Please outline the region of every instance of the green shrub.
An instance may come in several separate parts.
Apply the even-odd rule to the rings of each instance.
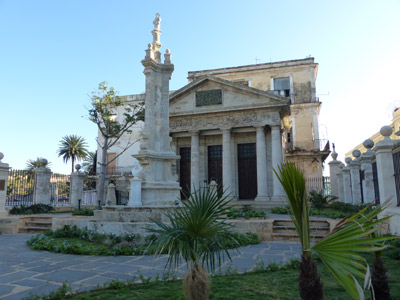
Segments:
[[[94,210],[86,208],[82,208],[80,209],[74,210],[72,211],[72,215],[87,216],[93,216],[94,214]]]
[[[54,211],[54,210],[53,206],[45,204],[32,204],[34,205],[27,206],[23,205],[17,206],[12,208],[9,212],[10,215],[29,214],[33,214],[48,213]]]
[[[245,219],[254,218],[264,218],[266,217],[266,213],[264,210],[252,208],[250,205],[245,205],[240,209],[235,209],[231,208],[226,216],[230,219],[245,218]]]
[[[328,195],[324,195],[321,193],[315,191],[311,191],[309,194],[309,200],[314,208],[318,209],[322,209],[326,207],[332,200],[337,199],[337,197]]]
[[[85,229],[80,229],[75,226],[64,225],[64,227],[55,231],[49,231],[45,233],[32,236],[27,242],[31,249],[38,250],[45,250],[58,253],[85,255],[140,255],[155,254],[155,249],[153,242],[157,237],[154,233],[144,238],[137,234],[125,234],[121,235],[98,233]],[[232,233],[237,244],[231,244],[230,248],[238,245],[243,246],[260,243],[257,235],[252,233]],[[229,240],[227,235],[220,238]]]
[[[271,209],[271,213],[276,214],[288,214],[288,212],[289,208],[286,206],[282,207],[274,207]]]

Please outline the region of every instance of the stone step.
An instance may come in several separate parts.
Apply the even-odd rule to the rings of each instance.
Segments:
[[[35,226],[28,226],[26,227],[22,227],[19,229],[19,233],[40,233],[51,230],[47,227]]]
[[[273,233],[272,236],[272,240],[281,240],[298,241],[299,239],[297,233]],[[326,234],[310,234],[310,240],[312,241],[316,241],[320,240],[326,236]]]
[[[274,227],[273,232],[273,234],[281,234],[279,233],[286,234],[292,234],[297,235],[297,233],[295,229],[289,229],[291,230],[285,229],[275,229]],[[320,235],[325,236],[329,234],[329,230],[311,230],[310,233],[312,235]]]
[[[34,220],[36,221],[25,221],[25,227],[36,227],[34,226],[43,227],[51,228],[52,224],[52,222],[44,221],[38,221]]]
[[[319,221],[315,220],[311,220],[313,221],[310,221],[310,226],[313,227],[325,227],[329,229],[330,227],[329,223],[328,222],[323,220]],[[294,227],[292,220],[276,220],[273,222],[273,226],[292,226]]]
[[[293,225],[273,225],[273,229],[284,230],[295,230],[295,226]],[[329,233],[330,228],[325,226],[310,226],[310,230],[315,231],[315,230],[320,231],[328,231]]]

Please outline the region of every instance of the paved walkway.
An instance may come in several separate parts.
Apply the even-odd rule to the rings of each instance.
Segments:
[[[68,281],[73,289],[77,291],[89,290],[112,280],[126,280],[135,278],[139,279],[138,275],[140,274],[146,277],[161,277],[164,272],[166,257],[142,256],[119,256],[115,257],[97,256],[83,256],[51,253],[46,251],[31,251],[25,242],[31,235],[17,234],[19,235],[0,235],[0,299],[21,299],[26,296],[47,294],[59,288],[63,282]],[[240,248],[240,253],[232,252],[232,262],[225,262],[221,269],[222,274],[233,270],[242,272],[254,269],[261,262],[267,265],[273,262],[277,263],[286,262],[295,257],[299,257],[300,251],[300,245],[292,242],[269,242]],[[185,271],[185,265],[181,264],[175,276],[181,277]]]

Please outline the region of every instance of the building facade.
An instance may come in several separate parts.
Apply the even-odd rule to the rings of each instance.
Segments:
[[[307,178],[322,178],[322,164],[329,152],[328,143],[319,139],[318,118],[321,104],[316,96],[315,82],[317,77],[318,64],[311,58],[304,59],[219,69],[188,72],[189,83],[180,89],[170,93],[169,108],[169,127],[173,147],[181,158],[174,166],[183,194],[216,180],[221,189],[232,195],[234,199],[262,201],[278,200],[283,197],[283,190],[272,170],[285,161],[295,162],[303,171]],[[126,190],[129,185],[130,171],[134,164],[133,155],[139,151],[139,141],[118,157],[119,152],[128,141],[139,140],[142,124],[138,123],[131,134],[123,137],[118,145],[108,151],[109,160],[118,155],[116,160],[108,168],[108,176],[115,181],[124,198],[128,198]],[[143,102],[144,94],[124,96],[126,102]]]

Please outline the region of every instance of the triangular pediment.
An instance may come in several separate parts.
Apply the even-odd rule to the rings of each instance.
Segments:
[[[180,89],[174,92],[170,96],[170,111],[171,115],[190,112],[195,113],[215,112],[222,111],[265,107],[278,111],[283,108],[287,108],[289,103],[290,99],[273,94],[270,92],[257,89],[234,82],[212,76],[204,76],[186,85]]]

